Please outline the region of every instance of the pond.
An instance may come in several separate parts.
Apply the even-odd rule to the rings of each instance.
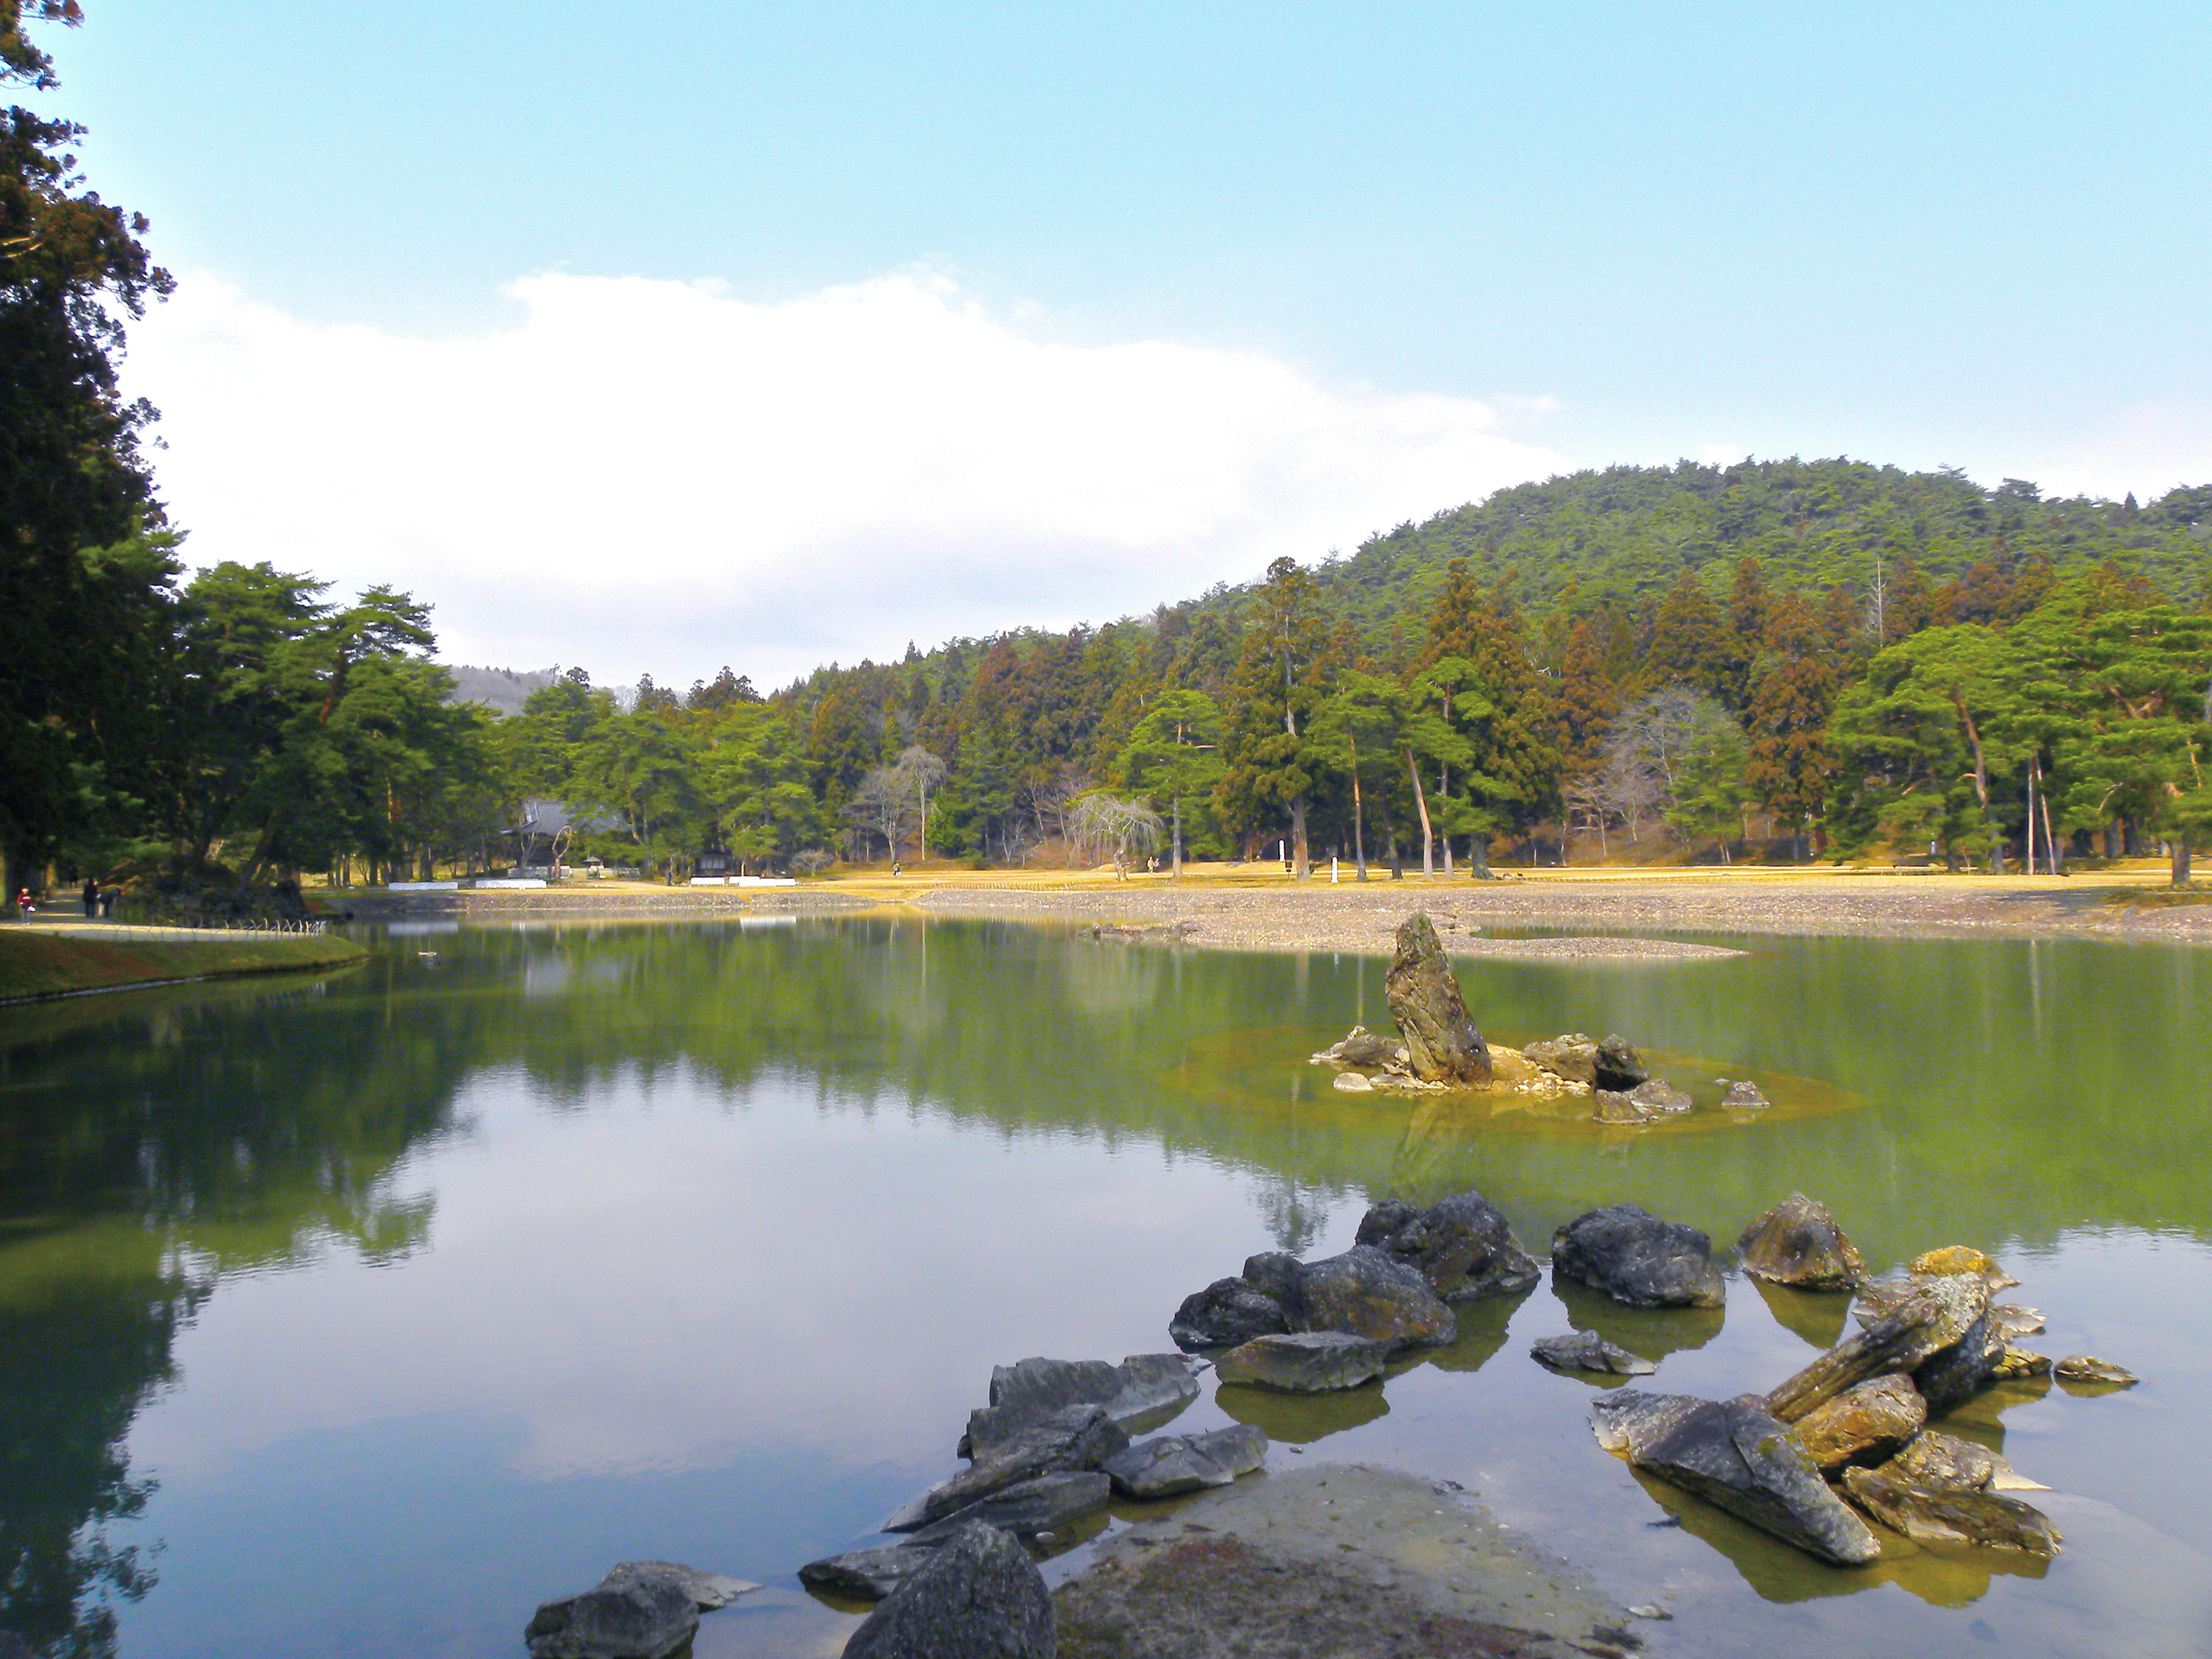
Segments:
[[[1464,1311],[1457,1343],[1373,1387],[1319,1401],[1207,1388],[1177,1427],[1255,1420],[1275,1438],[1270,1465],[1369,1460],[1460,1481],[1510,1523],[1674,1620],[1641,1626],[1657,1654],[2198,1655],[2212,1650],[2212,1096],[2204,1073],[2212,956],[2085,941],[1735,939],[1744,957],[1696,963],[1469,962],[1461,977],[1492,1041],[1617,1030],[1660,1054],[1662,1071],[1758,1079],[1778,1103],[1764,1119],[1634,1133],[1334,1091],[1304,1057],[1359,1019],[1383,1023],[1379,960],[1177,951],[1018,925],[872,920],[391,930],[366,968],[319,981],[232,981],[0,1009],[0,1623],[52,1655],[517,1656],[531,1607],[629,1558],[682,1559],[769,1587],[702,1624],[697,1655],[836,1654],[858,1615],[801,1592],[795,1566],[863,1540],[896,1504],[941,1476],[994,1363],[1161,1351],[1177,1302],[1263,1248],[1323,1255],[1345,1247],[1369,1201],[1480,1188],[1540,1257],[1554,1227],[1594,1205],[1629,1199],[1727,1241],[1792,1188],[1825,1200],[1878,1271],[1954,1242],[1994,1252],[2051,1321],[2039,1351],[2102,1354],[2147,1379],[2124,1394],[2011,1386],[1964,1409],[1962,1431],[2005,1451],[2068,1538],[2057,1562],[1912,1550],[1862,1571],[1825,1568],[1638,1476],[1597,1449],[1583,1423],[1593,1386],[1534,1365],[1529,1341],[1581,1327],[1662,1360],[1657,1387],[1717,1396],[1771,1386],[1838,1333],[1841,1306],[1731,1278],[1722,1313],[1632,1313],[1554,1286]]]

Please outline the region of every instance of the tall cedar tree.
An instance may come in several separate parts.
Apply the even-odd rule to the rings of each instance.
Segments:
[[[1522,832],[1558,811],[1560,757],[1553,738],[1555,720],[1550,688],[1531,659],[1509,573],[1488,591],[1477,585],[1464,559],[1453,559],[1447,566],[1444,583],[1431,614],[1424,661],[1429,664],[1457,656],[1475,670],[1471,687],[1492,705],[1490,713],[1463,730],[1471,744],[1470,768],[1500,787],[1506,817]],[[1486,866],[1486,848],[1480,837],[1474,843],[1479,868]]]
[[[1750,739],[1744,777],[1764,809],[1790,827],[1796,854],[1801,860],[1808,856],[1810,828],[1823,809],[1833,762],[1826,744],[1826,727],[1838,686],[1834,658],[1821,647],[1818,621],[1802,598],[1788,593],[1768,596],[1762,612],[1766,646],[1757,659],[1750,685],[1747,728]]]
[[[1248,836],[1287,810],[1295,876],[1304,880],[1311,872],[1306,821],[1310,799],[1326,762],[1311,731],[1314,715],[1328,692],[1334,641],[1312,576],[1287,556],[1271,563],[1266,582],[1255,595],[1231,684],[1224,746],[1228,765],[1216,797],[1224,819]]]
[[[121,398],[115,368],[125,343],[124,322],[173,285],[138,240],[146,223],[86,191],[69,149],[82,134],[80,127],[13,105],[0,113],[0,831],[9,891],[119,791],[131,788],[155,741],[149,717],[161,701],[175,563],[138,441],[154,411]],[[0,0],[0,82],[44,91],[54,84],[50,58],[24,34],[25,20],[75,25],[76,0]]]

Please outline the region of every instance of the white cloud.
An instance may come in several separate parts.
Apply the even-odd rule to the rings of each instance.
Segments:
[[[2146,402],[2109,412],[2072,443],[2054,448],[2023,474],[2049,495],[2087,495],[2118,499],[2130,492],[2147,502],[2178,486],[2200,484],[2212,478],[2212,407]]]
[[[1567,465],[1556,453],[1505,438],[1498,409],[1471,398],[1334,388],[1272,356],[1151,341],[1085,347],[1054,343],[982,309],[940,277],[908,272],[771,305],[744,302],[708,283],[541,275],[513,285],[520,320],[476,337],[426,339],[298,319],[213,276],[195,276],[133,332],[130,380],[164,410],[161,483],[197,562],[264,560],[333,580],[341,592],[387,581],[434,605],[447,658],[519,666],[581,663],[606,682],[646,672],[679,685],[726,662],[769,684],[814,665],[1010,626],[1104,620],[1255,574],[1278,554],[1303,558]]]

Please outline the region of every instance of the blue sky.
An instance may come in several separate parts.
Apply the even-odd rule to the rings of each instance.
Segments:
[[[2211,9],[2176,5],[930,5],[483,3],[90,0],[82,31],[46,31],[96,185],[153,217],[152,241],[186,290],[142,338],[140,373],[172,428],[165,480],[198,556],[288,557],[351,585],[387,572],[439,605],[452,653],[684,678],[744,656],[765,677],[956,632],[1122,614],[1567,465],[1832,453],[2115,495],[2212,480],[2212,243]],[[607,591],[648,579],[655,605],[606,599],[580,629],[513,594],[541,574]],[[438,433],[404,443],[410,384],[434,389]],[[476,494],[453,455],[492,430]],[[349,414],[321,445],[300,437],[334,403]],[[911,512],[872,480],[929,481]],[[841,396],[785,422],[825,382]]]

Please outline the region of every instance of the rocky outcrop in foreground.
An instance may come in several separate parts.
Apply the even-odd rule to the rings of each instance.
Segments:
[[[1923,1426],[1929,1419],[2001,1381],[2056,1371],[2050,1361],[2013,1345],[2043,1325],[2034,1310],[1990,1300],[1994,1291],[2017,1283],[1982,1251],[1955,1246],[1920,1255],[1899,1278],[1860,1286],[1856,1309],[1859,1328],[1765,1394],[1719,1401],[1621,1390],[1591,1407],[1592,1428],[1601,1443],[1654,1475],[1691,1492],[1825,1560],[1848,1565],[1875,1559],[1881,1544],[1861,1515],[1913,1540],[2055,1555],[2062,1542],[2058,1530],[2033,1506],[2000,1491],[2034,1489],[1987,1449]],[[1747,1228],[1742,1246],[1748,1271],[1754,1258],[1782,1281],[1857,1286],[1864,1276],[1857,1253],[1823,1209],[1795,1194]],[[2077,1376],[2133,1382],[2131,1373],[2082,1356],[2071,1362]]]

